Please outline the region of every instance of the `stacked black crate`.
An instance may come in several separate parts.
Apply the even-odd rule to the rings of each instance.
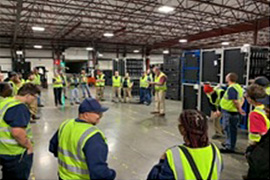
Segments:
[[[140,92],[140,78],[144,70],[144,60],[142,59],[126,59],[126,72],[128,72],[130,76],[132,83],[133,81],[132,95],[135,96],[139,96]]]
[[[105,85],[110,86],[112,86],[112,70],[103,70],[103,72],[105,76]]]
[[[163,71],[167,76],[167,86],[168,88],[166,94],[166,98],[169,99],[176,100],[180,100],[181,88],[181,66],[180,57],[178,56],[165,56],[164,58]]]

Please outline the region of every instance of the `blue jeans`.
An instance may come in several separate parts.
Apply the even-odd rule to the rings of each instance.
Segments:
[[[235,148],[237,140],[237,136],[238,124],[240,120],[240,114],[233,114],[233,115],[226,111],[223,111],[223,129],[225,130],[226,138],[226,148],[230,150],[235,150]]]
[[[82,91],[83,93],[83,97],[86,97],[86,93],[87,91],[88,97],[91,97],[90,89],[88,85],[89,84],[81,84]],[[85,91],[86,91],[86,92],[85,93]]]
[[[152,101],[152,99],[151,88],[147,88],[145,92],[145,100],[149,105]]]
[[[80,102],[79,97],[79,92],[78,88],[73,88],[75,89],[71,89],[70,92],[70,103],[73,103],[75,101],[77,103],[78,103]]]
[[[144,103],[145,101],[146,88],[140,88],[140,103]]]
[[[2,158],[0,154],[0,162],[2,166],[2,179],[5,180],[14,180],[18,179],[27,180],[29,177],[33,161],[33,154],[28,155],[26,152],[24,154],[16,156],[10,156],[2,155]]]

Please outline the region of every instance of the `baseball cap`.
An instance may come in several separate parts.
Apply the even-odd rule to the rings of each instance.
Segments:
[[[214,88],[209,85],[210,84],[205,84],[204,87],[204,91],[206,94],[210,93],[214,91]]]
[[[256,99],[256,101],[265,105],[269,105],[270,104],[269,99],[270,97],[268,96],[264,97],[266,98]]]
[[[79,113],[92,112],[94,112],[101,113],[106,111],[110,108],[105,107],[102,107],[101,105],[96,99],[92,98],[86,98],[86,100],[85,98],[81,104],[80,103],[79,109]]]
[[[259,76],[261,77],[257,77],[254,81],[255,84],[265,87],[269,86],[270,84],[269,80],[265,77],[263,76]]]

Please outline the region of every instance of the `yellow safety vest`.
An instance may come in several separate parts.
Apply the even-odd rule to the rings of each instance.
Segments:
[[[155,90],[158,91],[166,91],[167,89],[167,82],[166,82],[161,86],[159,86],[155,85]],[[167,77],[162,71],[158,77],[156,75],[155,79],[155,83],[159,83],[161,78],[163,77]]]
[[[270,86],[265,89],[267,95],[270,96]]]
[[[230,112],[238,112],[238,111],[233,102],[233,100],[229,100],[228,97],[228,92],[229,88],[234,88],[238,93],[238,100],[240,104],[243,100],[243,91],[242,87],[238,84],[233,84],[229,86],[224,95],[222,99],[221,100],[220,105],[222,109],[227,111]]]
[[[35,85],[41,85],[40,75],[39,74],[35,75],[37,74],[33,75],[35,76],[34,80],[33,80]]]
[[[63,86],[62,78],[59,76],[52,78],[56,81],[53,82],[53,88],[62,88]]]
[[[9,82],[11,85],[13,89],[12,96],[13,96],[17,95],[19,88],[20,90],[21,84],[16,84],[12,81],[9,81]]]
[[[121,78],[122,80],[121,76],[118,76],[117,79],[114,75],[112,78],[113,83],[113,87],[121,87]]]
[[[82,74],[81,74],[80,78],[80,82],[83,84],[87,84],[88,83],[87,76]]]
[[[19,144],[12,135],[11,133],[11,129],[12,127],[5,122],[3,118],[4,118],[5,114],[6,113],[8,109],[23,103],[13,97],[7,97],[9,98],[2,99],[0,103],[0,155],[19,155],[24,153],[27,149]],[[29,123],[26,128],[27,136],[31,141],[32,139],[32,133],[30,123]]]
[[[105,85],[105,81],[101,82],[96,82],[95,86],[96,84],[96,87],[104,87]],[[101,76],[97,75],[96,78],[98,80],[106,80],[104,79],[105,75],[103,73]]]
[[[59,147],[58,148],[58,161],[59,167],[58,165],[59,176],[63,179],[90,179],[89,172],[85,156],[83,150],[83,148],[88,140],[89,139],[98,133],[102,136],[103,140],[107,143],[104,135],[97,127],[92,125],[92,124],[80,122],[76,122],[74,118],[73,120],[68,120],[62,123],[59,129],[58,134]]]
[[[206,147],[202,148],[189,148],[185,146],[181,145],[182,146],[176,146],[171,148],[166,151],[166,156],[170,167],[173,172],[174,176],[174,179],[179,180],[193,180],[197,179],[192,169],[187,157],[183,151],[180,147],[185,148],[191,156],[202,178],[203,179],[207,179],[212,165],[214,154],[214,149],[216,153],[216,155],[214,161],[214,166],[212,175],[209,179],[216,180],[220,178],[220,174],[222,170],[222,158],[220,153],[218,149],[215,145],[210,145]]]
[[[270,122],[267,116],[266,117],[266,113],[264,109],[266,107],[263,105],[259,105],[261,106],[256,106],[254,110],[251,112],[249,113],[255,112],[259,114],[264,117],[264,118],[266,125],[268,131],[270,127]],[[250,117],[248,120],[249,139],[249,140],[255,142],[259,142],[261,138],[261,134],[255,134],[251,132],[250,131]]]
[[[220,88],[214,88],[214,90],[217,94],[217,98],[215,102],[213,102],[211,94],[206,94],[209,99],[210,103],[214,105],[214,107],[215,105],[217,109],[218,108],[221,100],[221,93],[225,91],[224,90]]]
[[[148,80],[148,76],[143,76],[145,77],[141,77],[140,80],[140,88],[148,88],[149,86]]]

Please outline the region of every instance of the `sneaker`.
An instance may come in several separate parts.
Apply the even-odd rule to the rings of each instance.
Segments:
[[[232,150],[226,148],[222,148],[221,147],[220,152],[225,154],[225,153],[229,154],[236,153],[234,152],[236,151]]]
[[[163,113],[161,114],[157,115],[160,117],[165,117],[165,113]]]
[[[158,114],[160,113],[156,111],[152,111],[154,112],[151,112],[151,114]]]

